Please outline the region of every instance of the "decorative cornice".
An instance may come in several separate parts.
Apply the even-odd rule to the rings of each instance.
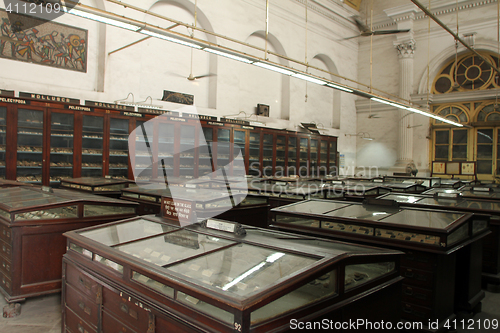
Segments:
[[[416,47],[416,42],[413,40],[407,40],[409,41],[399,42],[395,43],[394,45],[398,53],[399,58],[412,58],[414,54]]]

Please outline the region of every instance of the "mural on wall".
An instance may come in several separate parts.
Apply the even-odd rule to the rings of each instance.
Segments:
[[[66,25],[38,19],[28,16],[17,14],[7,14],[5,10],[0,10],[0,57],[15,60],[50,66],[65,69],[83,72],[87,72],[87,53],[88,37],[87,30],[77,28]]]
[[[193,105],[194,103],[194,95],[187,94],[175,92],[164,90],[164,94],[162,98],[163,101],[166,101],[176,103],[189,105]]]

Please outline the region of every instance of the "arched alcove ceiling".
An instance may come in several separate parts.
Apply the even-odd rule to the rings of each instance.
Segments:
[[[286,75],[282,75],[281,104],[281,110],[280,119],[290,120],[290,76]],[[286,57],[287,55],[285,50],[282,44],[277,37],[272,34],[268,32],[267,35],[267,39],[268,43],[272,46],[277,53]],[[259,30],[252,33],[249,37],[258,37],[266,41],[266,31],[262,30]],[[278,56],[278,60],[280,64],[285,66],[289,66],[289,61]],[[264,55],[261,56],[264,57]]]
[[[194,17],[196,12],[197,26],[202,27],[205,31],[215,32],[209,19],[199,7],[195,9],[195,4],[187,0],[160,0],[153,3],[148,10],[150,11],[159,4],[175,6],[184,10],[189,13]],[[217,55],[212,54],[208,54],[209,60],[209,72],[215,74],[213,77],[208,77],[208,97],[209,95],[208,107],[215,109],[217,100]],[[205,33],[204,35],[206,40],[217,45],[217,37],[211,34]],[[144,21],[147,22],[148,15],[144,15],[146,16]]]
[[[333,96],[331,113],[331,124],[330,124],[332,128],[340,128],[340,123],[341,101],[340,103],[341,96],[341,92],[334,89],[333,92]],[[338,74],[338,70],[337,67],[333,61],[328,55],[324,54],[317,54],[311,59],[316,59],[324,64],[329,72],[336,74]],[[330,79],[335,82],[340,82],[340,80],[336,75],[330,74]]]

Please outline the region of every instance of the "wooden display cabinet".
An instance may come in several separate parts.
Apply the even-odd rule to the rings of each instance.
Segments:
[[[125,179],[117,179],[101,177],[83,177],[79,178],[65,178],[61,180],[60,188],[62,188],[79,191],[91,194],[100,195],[111,197],[119,198],[121,194],[121,190],[130,186],[133,182],[129,180]]]
[[[158,217],[144,216],[105,225],[66,233],[68,250],[63,260],[63,331],[107,332],[114,329],[123,332],[282,332],[291,330],[291,320],[304,321],[345,321],[363,319],[395,323],[400,320],[401,278],[399,274],[399,259],[402,252],[330,241],[249,227],[218,219],[211,219],[183,227]]]
[[[66,251],[66,243],[62,234],[67,231],[135,216],[137,204],[125,201],[91,195],[60,189],[24,187],[0,188],[0,241],[1,249],[0,258],[2,262],[0,268],[0,290],[8,302],[22,301],[27,298],[61,291],[61,262],[62,256]]]
[[[455,319],[455,309],[471,309],[478,305],[484,296],[480,283],[481,275],[480,261],[481,253],[480,242],[489,232],[489,217],[459,212],[400,207],[393,201],[379,201],[378,205],[342,201],[324,200],[308,200],[271,210],[271,228],[336,239],[345,240],[397,249],[405,252],[401,265],[401,275],[406,278],[403,283],[403,299],[402,304],[403,318],[412,321],[427,323],[438,320],[440,332],[445,331],[445,321]]]

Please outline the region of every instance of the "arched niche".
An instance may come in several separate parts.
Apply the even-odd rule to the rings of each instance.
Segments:
[[[167,90],[195,95],[194,102],[195,106],[215,109],[217,93],[217,56],[200,50],[155,38],[151,38],[143,43],[141,58],[141,76],[140,81],[141,96],[156,95],[161,95],[163,90]],[[192,2],[185,0],[161,0],[156,2],[147,10],[151,12],[183,22],[193,24],[195,19],[195,7]],[[183,26],[179,26],[172,29],[183,34],[192,34],[197,38],[209,41],[216,44],[217,40],[215,36],[205,33],[189,29]],[[196,10],[196,26],[208,31],[213,31],[212,24],[199,6]],[[151,15],[145,14],[144,20],[148,23],[164,28],[172,26],[172,22]],[[203,76],[192,80],[188,79],[191,73],[193,77]]]
[[[257,104],[264,104],[270,106],[270,117],[275,118],[288,120],[290,117],[290,77],[276,72],[251,65],[245,64],[240,64],[239,97],[239,107],[238,111],[243,111],[254,114]],[[245,41],[248,44],[256,46],[264,49],[266,44],[266,35],[264,30],[252,32]],[[286,56],[286,53],[282,44],[277,37],[269,32],[267,40],[267,46],[269,51]],[[241,51],[257,57],[264,58],[264,52],[251,47],[244,46]],[[288,67],[288,60],[269,54],[267,56],[268,60]]]

